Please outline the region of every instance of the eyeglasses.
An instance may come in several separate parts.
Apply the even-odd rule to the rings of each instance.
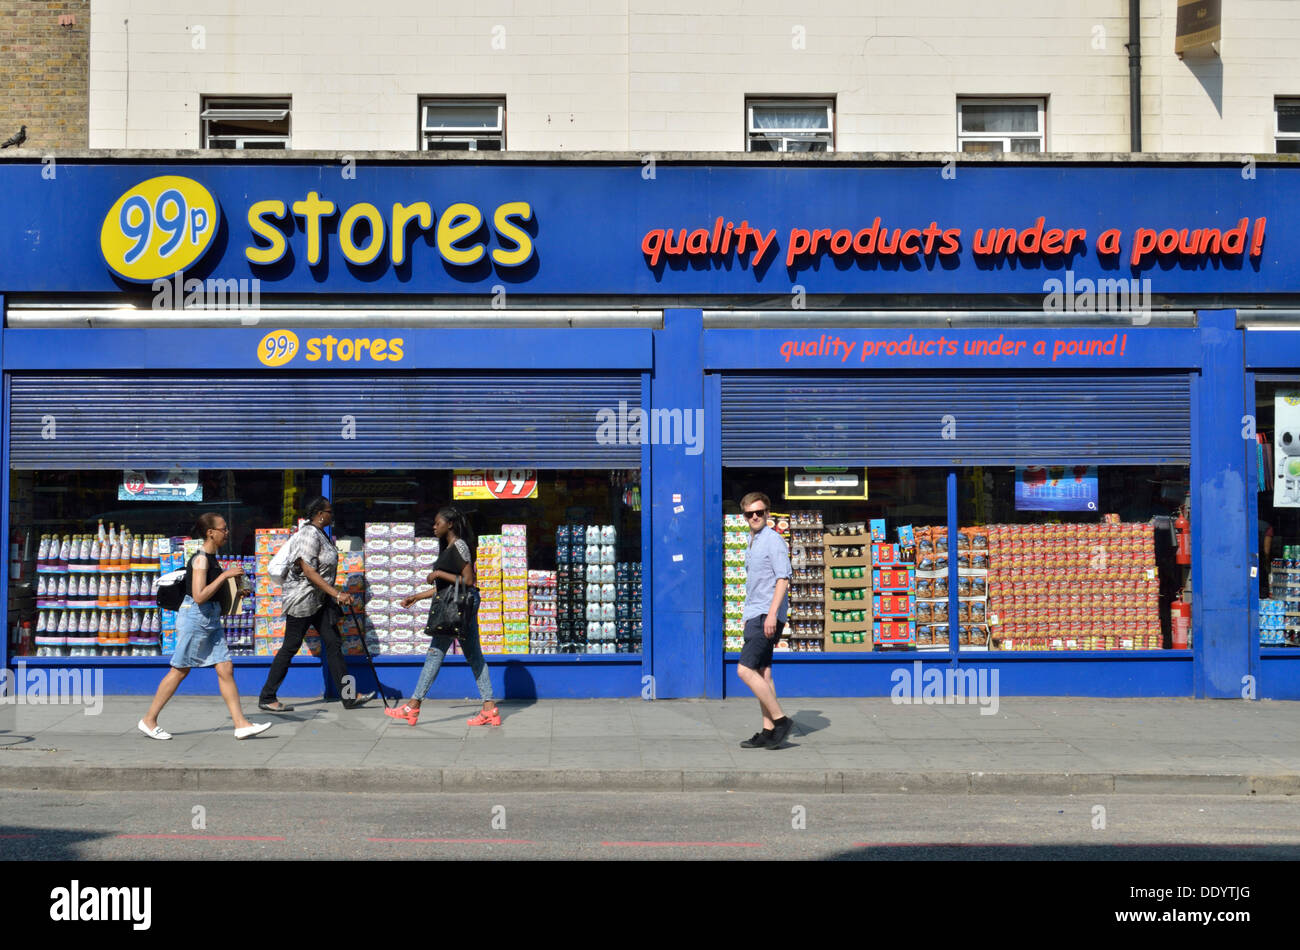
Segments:
[[[765,517],[767,514],[767,509],[757,509],[743,512],[744,517],[748,520],[756,516]]]

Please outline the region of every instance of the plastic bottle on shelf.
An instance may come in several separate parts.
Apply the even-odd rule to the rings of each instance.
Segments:
[[[48,568],[47,561],[49,549],[49,535],[42,534],[38,545],[37,556],[36,569],[38,573],[44,573],[48,572]]]
[[[91,537],[87,535],[82,537],[79,549],[79,560],[84,570],[93,571],[97,565],[91,558]]]
[[[129,558],[132,567],[141,563],[143,558],[143,552],[141,538],[133,536],[131,541],[130,554]]]
[[[91,560],[101,572],[107,570],[107,545],[96,538],[91,541]]]
[[[64,535],[61,541],[57,546],[59,552],[52,558],[55,562],[55,566],[59,572],[67,572],[69,568],[69,540],[68,536]]]

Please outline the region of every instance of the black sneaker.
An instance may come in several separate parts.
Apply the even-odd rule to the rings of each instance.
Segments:
[[[792,719],[787,715],[782,722],[775,722],[771,736],[766,745],[766,748],[771,749],[779,748],[785,741],[789,734],[794,724]]]
[[[748,740],[743,741],[739,744],[743,748],[749,749],[766,747],[770,740],[772,733],[768,730],[763,730],[756,733]]]
[[[351,709],[359,707],[375,697],[378,694],[374,691],[360,694],[354,700],[343,700],[342,704],[345,709]]]

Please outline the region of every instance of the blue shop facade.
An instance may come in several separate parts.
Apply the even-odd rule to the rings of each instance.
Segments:
[[[1300,245],[1300,178],[1290,164],[1040,159],[1001,162],[660,158],[327,161],[284,156],[243,160],[151,154],[0,161],[0,361],[3,367],[3,524],[10,564],[3,661],[11,667],[102,667],[108,693],[151,693],[168,664],[166,618],[149,603],[148,583],[200,512],[218,511],[233,528],[227,557],[245,558],[252,594],[228,628],[241,692],[260,687],[276,644],[275,591],[260,569],[311,496],[331,498],[352,586],[366,606],[346,632],[369,648],[384,687],[409,695],[428,641],[396,602],[420,583],[435,511],[451,502],[471,513],[488,607],[480,618],[495,688],[508,697],[721,697],[736,693],[745,530],[736,517],[744,493],[763,491],[795,560],[790,631],[774,663],[784,696],[887,696],[904,670],[997,671],[1001,694],[1300,699],[1300,277],[1285,248]],[[318,657],[298,656],[280,695],[313,696],[329,687]],[[464,659],[451,656],[435,696],[475,695]],[[362,688],[373,688],[370,665],[356,652],[347,659]],[[216,678],[197,675],[182,689],[216,694]]]

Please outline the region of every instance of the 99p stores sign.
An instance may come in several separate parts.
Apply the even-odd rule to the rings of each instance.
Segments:
[[[271,331],[261,338],[257,345],[256,356],[261,364],[274,368],[288,365],[298,358],[307,363],[335,363],[369,364],[400,363],[405,357],[405,340],[400,337],[335,335],[316,331],[302,339],[293,330],[281,329]]]

